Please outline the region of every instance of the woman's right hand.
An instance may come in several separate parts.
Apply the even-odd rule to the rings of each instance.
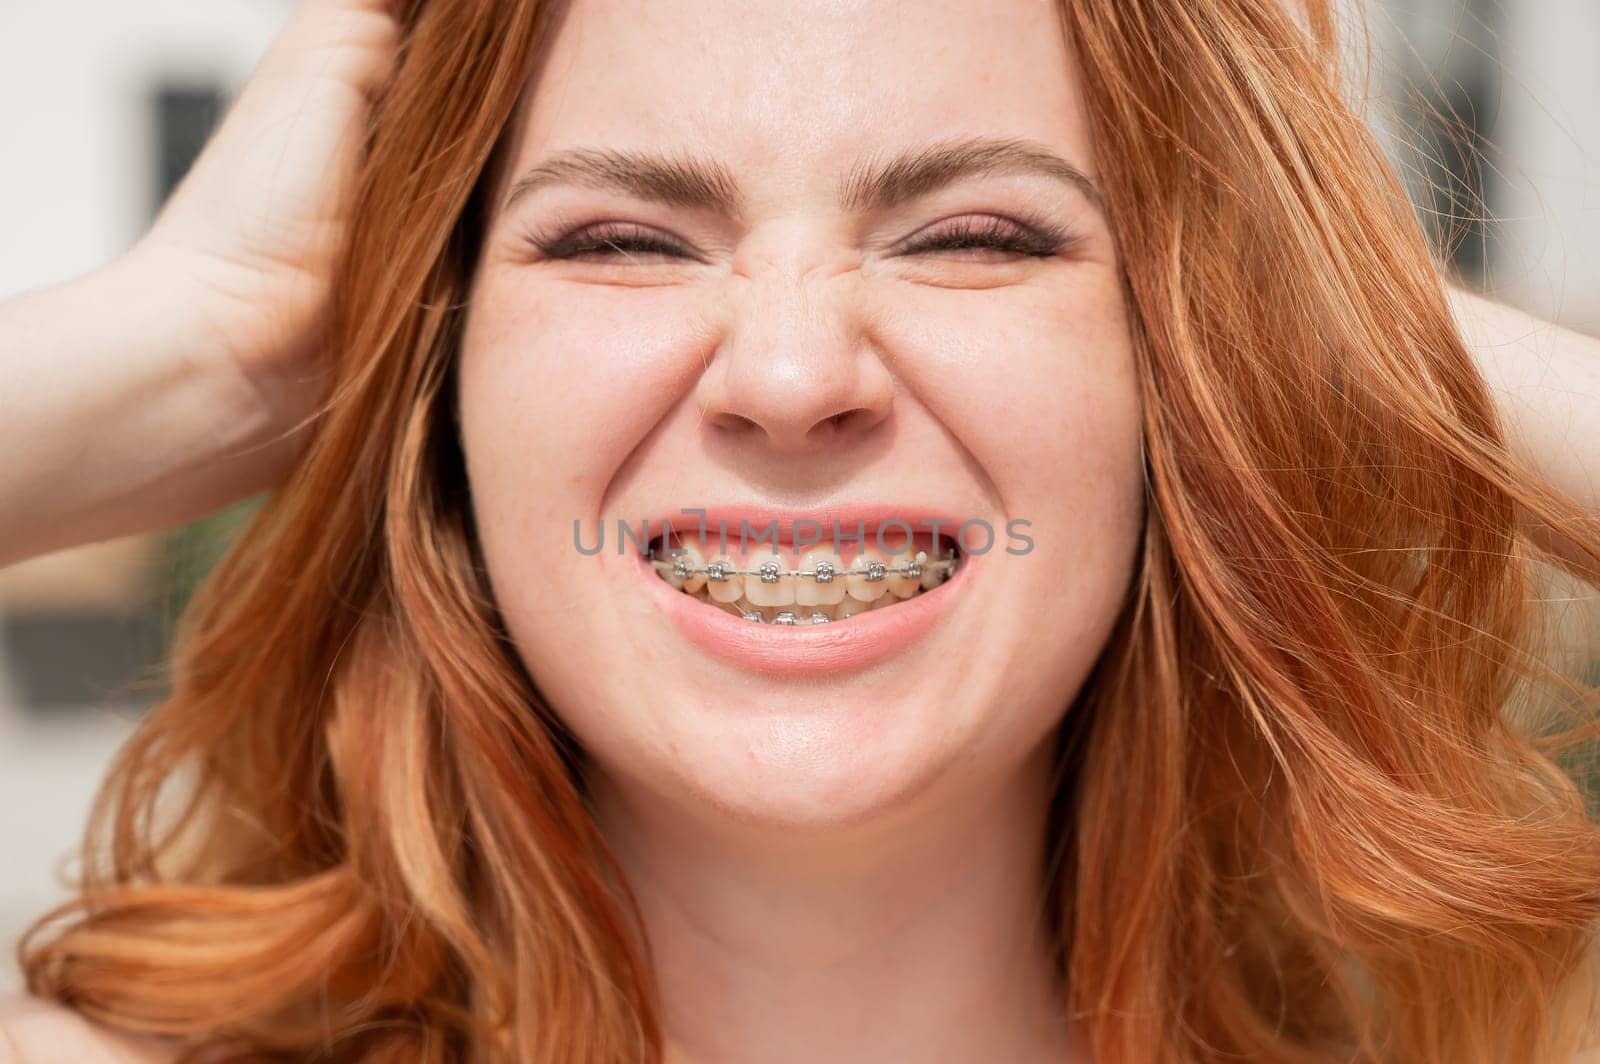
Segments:
[[[0,302],[0,418],[8,455],[0,465],[0,566],[50,551],[188,522],[279,483],[302,442],[294,429],[324,398],[328,382],[317,366],[336,271],[348,240],[372,103],[396,61],[400,31],[385,0],[302,0],[147,233],[126,254],[91,274]]]
[[[388,0],[301,0],[148,232],[129,253],[160,284],[176,286],[187,322],[173,324],[191,339],[190,359],[204,372],[239,373],[261,395],[281,429],[289,428],[323,396],[312,365],[320,327],[328,311],[334,270],[349,236],[357,173],[363,156],[372,101],[394,65],[399,34]]]

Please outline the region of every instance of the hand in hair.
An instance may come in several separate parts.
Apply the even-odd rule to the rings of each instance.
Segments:
[[[7,458],[0,466],[0,566],[35,554],[189,521],[277,483],[301,442],[298,428],[327,392],[318,357],[338,261],[346,245],[372,102],[394,64],[400,32],[385,0],[302,0],[149,231],[123,257],[89,275],[0,303],[0,347],[6,361],[0,416],[7,428]]]
[[[312,404],[298,383],[314,374],[312,359],[338,259],[345,247],[371,105],[393,66],[399,32],[385,0],[301,0],[195,163],[161,211],[140,248],[195,300],[195,316],[205,321],[217,343],[200,354],[244,372],[286,416],[298,416]]]

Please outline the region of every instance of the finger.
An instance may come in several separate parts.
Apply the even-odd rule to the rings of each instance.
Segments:
[[[297,78],[330,78],[357,89],[370,98],[376,94],[393,68],[400,36],[400,25],[392,14],[393,0],[301,0],[265,55],[257,71],[269,77],[279,74]]]

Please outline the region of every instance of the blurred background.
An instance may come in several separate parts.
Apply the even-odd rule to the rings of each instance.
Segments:
[[[1575,329],[1600,334],[1600,4],[1593,0],[1373,0],[1351,9],[1370,27],[1369,118],[1410,188],[1420,218],[1461,277],[1495,298]],[[293,6],[291,0],[9,0],[0,6],[0,104],[8,162],[0,173],[0,299],[84,273],[118,256],[141,234],[198,151]],[[165,694],[162,661],[172,625],[191,591],[258,503],[250,499],[194,525],[36,557],[0,572],[0,992],[18,985],[11,949],[25,924],[64,895],[59,880],[107,763],[145,710]],[[1592,603],[1576,605],[1566,622],[1586,668],[1600,639]],[[0,436],[6,448],[27,444]]]

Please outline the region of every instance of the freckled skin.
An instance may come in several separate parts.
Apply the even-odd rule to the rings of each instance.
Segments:
[[[833,200],[835,180],[864,157],[964,134],[1034,138],[1092,175],[1096,171],[1083,100],[1050,3],[1030,0],[751,4],[736,0],[654,5],[577,2],[517,112],[505,184],[551,151],[580,146],[709,155],[735,174],[750,207],[744,222],[589,188],[552,187],[525,198],[488,229],[460,354],[461,415],[473,504],[497,601],[530,673],[591,754],[590,772],[744,823],[807,828],[871,821],[919,801],[945,802],[1006,777],[1049,733],[1097,657],[1127,591],[1143,513],[1136,378],[1113,244],[1104,219],[1083,196],[1043,177],[994,175],[968,180],[877,215],[852,217]],[[997,533],[956,616],[886,666],[794,687],[702,655],[652,612],[611,537],[598,558],[572,549],[574,519],[591,544],[596,523],[715,501],[811,506],[835,501],[908,500],[987,520]],[[883,249],[927,229],[1027,208],[1082,237],[1072,249],[1042,260],[979,249],[897,256]],[[698,261],[648,253],[568,263],[544,260],[522,237],[562,221],[631,223],[694,248]],[[1007,556],[1006,521],[1028,519],[1033,552]]]

